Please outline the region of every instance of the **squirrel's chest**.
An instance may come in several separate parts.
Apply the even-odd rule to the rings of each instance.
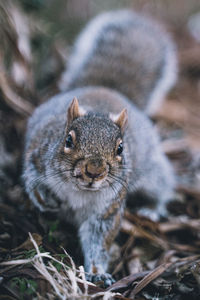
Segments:
[[[77,222],[81,222],[86,219],[88,219],[91,215],[100,214],[104,213],[107,207],[113,200],[111,197],[107,197],[104,193],[100,192],[94,193],[96,192],[90,192],[74,191],[69,193],[65,203],[63,203],[62,208],[67,211],[69,208],[74,212],[74,216],[77,221]]]
[[[124,206],[126,195],[126,189],[122,188],[119,192],[117,198],[115,194],[115,196],[107,190],[103,192],[103,191],[99,193],[89,192],[84,193],[82,192],[73,193],[69,194],[67,200],[62,207],[62,211],[66,211],[66,216],[69,210],[73,212],[72,214],[74,219],[70,221],[77,223],[76,224],[80,224],[92,216],[99,215],[105,216],[110,214],[112,215],[116,209]]]
[[[87,190],[88,191],[78,190],[73,187],[73,183],[67,182],[63,185],[61,185],[59,189],[54,190],[51,185],[43,186],[42,190],[41,188],[37,189],[37,194],[40,195],[40,199],[43,199],[43,210],[52,209],[58,212],[66,219],[71,222],[80,223],[92,216],[97,215],[103,215],[113,203],[117,202],[121,203],[124,199],[124,193],[122,193],[123,188],[117,186],[114,193],[113,189],[108,188],[100,190],[96,192]]]

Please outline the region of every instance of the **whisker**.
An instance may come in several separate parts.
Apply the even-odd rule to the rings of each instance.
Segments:
[[[109,184],[109,188],[110,186],[112,190],[113,190],[115,198],[118,196],[117,190],[116,189],[112,183],[112,182],[109,181],[109,178],[106,179],[106,180]]]
[[[115,180],[116,181],[128,191],[128,187],[127,182],[120,177],[116,176],[115,174],[109,173],[108,176],[109,177]]]
[[[73,169],[69,169],[65,170],[62,170],[64,171],[58,170],[58,171],[53,173],[53,174],[50,172],[44,175],[36,176],[38,177],[29,182],[31,183],[28,185],[32,185],[31,191],[33,190],[40,185],[44,184],[47,180],[52,179],[56,179],[57,177],[57,176],[61,175],[65,174],[63,175],[68,175],[69,170],[70,171],[73,171]]]

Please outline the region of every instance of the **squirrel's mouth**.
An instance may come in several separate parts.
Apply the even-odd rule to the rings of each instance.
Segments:
[[[107,175],[108,175],[109,167],[105,162],[99,159],[100,160],[95,159],[97,160],[92,160],[88,161],[80,160],[75,167],[74,171],[73,172],[73,176],[76,180],[76,184],[79,190],[92,191],[96,192],[105,187]]]
[[[82,185],[80,186],[79,184],[79,188],[82,190],[88,191],[92,191],[96,192],[100,190],[100,188],[95,187],[87,185],[85,186],[86,185]]]
[[[98,181],[93,181],[89,182],[89,183],[83,180],[81,180],[79,179],[76,185],[77,185],[80,190],[88,191],[92,191],[96,192],[100,190],[104,186],[103,181],[104,183],[104,180]]]
[[[99,180],[98,181],[94,179],[87,180],[86,181],[84,177],[80,176],[73,176],[75,179],[75,184],[79,191],[80,190],[93,192],[97,192],[103,189],[104,188],[108,185],[106,180],[107,176]]]

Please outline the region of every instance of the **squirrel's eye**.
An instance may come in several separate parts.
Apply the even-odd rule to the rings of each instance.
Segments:
[[[121,154],[123,150],[123,146],[122,141],[118,146],[117,151],[117,155],[120,155]]]
[[[72,135],[70,134],[68,134],[66,141],[66,145],[65,143],[66,148],[71,148],[73,146],[73,142]]]

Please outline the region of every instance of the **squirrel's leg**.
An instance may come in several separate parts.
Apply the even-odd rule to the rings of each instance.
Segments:
[[[149,217],[153,220],[156,221],[163,217],[167,217],[168,215],[167,209],[167,205],[175,196],[174,188],[176,182],[174,173],[172,167],[167,159],[163,153],[158,153],[157,151],[157,156],[149,156],[148,164],[141,173],[141,177],[137,183],[137,190],[142,192],[142,195],[147,199],[149,199],[147,206],[141,208],[138,212],[142,215]]]
[[[88,274],[87,275],[88,280],[94,282],[103,281],[104,286],[108,286],[112,284],[114,280],[110,274],[106,273],[108,265],[109,258],[108,251],[113,241],[119,230],[121,218],[121,208],[114,211],[112,209],[103,215],[96,215],[89,218],[80,225],[79,234],[82,246],[84,256],[84,260],[85,270]],[[114,203],[115,208],[118,203]]]

